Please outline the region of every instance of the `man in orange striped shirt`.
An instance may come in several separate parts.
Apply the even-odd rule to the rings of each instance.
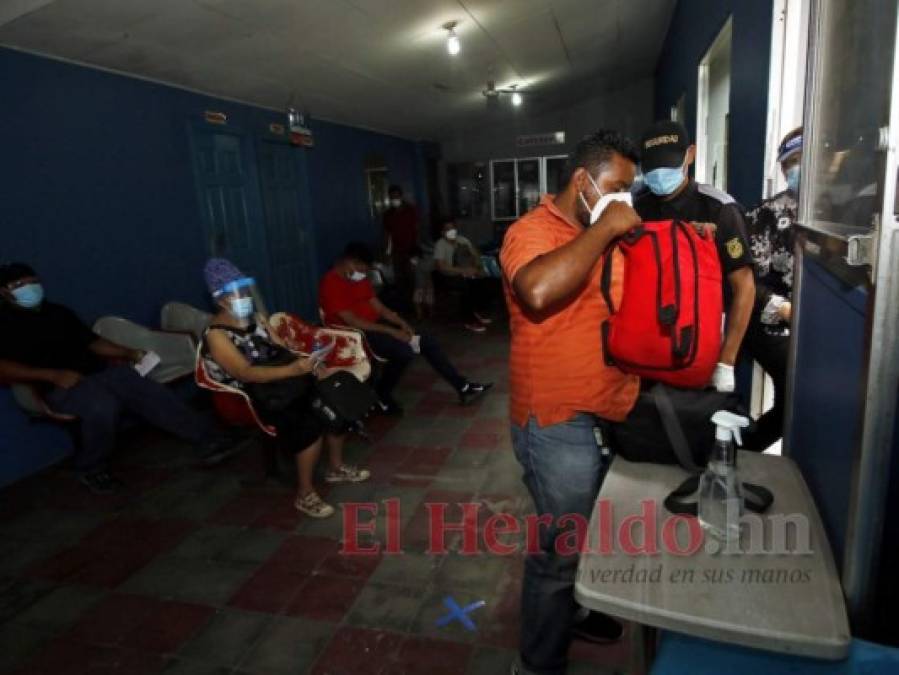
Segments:
[[[637,213],[624,202],[610,202],[600,214],[599,200],[606,194],[628,190],[634,178],[637,159],[633,145],[613,131],[601,131],[580,141],[570,160],[568,185],[556,196],[545,195],[538,207],[514,223],[506,234],[500,255],[511,328],[510,382],[512,441],[538,515],[550,514],[553,524],[540,530],[540,554],[530,554],[525,562],[519,663],[515,672],[552,675],[564,673],[572,633],[597,641],[611,641],[621,636],[621,624],[604,615],[579,611],[572,594],[578,556],[557,554],[555,544],[561,532],[555,525],[563,514],[577,514],[589,518],[606,469],[594,431],[600,418],[616,421],[624,420],[638,396],[639,380],[605,364],[601,351],[600,328],[609,313],[600,293],[600,258],[612,240],[640,222]],[[614,269],[612,293],[620,292],[620,269]]]

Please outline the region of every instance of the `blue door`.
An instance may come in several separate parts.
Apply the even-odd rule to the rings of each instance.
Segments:
[[[314,261],[314,243],[308,220],[304,215],[299,199],[301,177],[298,168],[297,153],[304,151],[285,143],[262,141],[259,146],[259,165],[261,189],[269,253],[273,295],[270,305],[271,311],[284,310],[299,314],[308,319],[317,319],[317,297]]]
[[[264,225],[255,184],[255,177],[245,155],[242,136],[236,133],[195,127],[191,133],[195,176],[208,255],[228,258],[247,274],[256,278],[266,296],[270,296],[269,272]]]

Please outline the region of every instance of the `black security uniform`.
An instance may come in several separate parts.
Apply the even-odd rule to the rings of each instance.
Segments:
[[[663,199],[647,189],[636,196],[634,204],[635,209],[643,221],[677,219],[685,221],[713,223],[716,227],[715,240],[724,279],[724,295],[726,304],[730,297],[729,285],[725,278],[733,271],[753,264],[742,207],[729,194],[714,187],[691,180],[686,187],[673,199]]]

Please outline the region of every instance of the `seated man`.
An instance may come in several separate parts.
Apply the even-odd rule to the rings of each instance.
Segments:
[[[373,257],[371,252],[365,244],[351,243],[329,272],[322,279],[319,291],[319,302],[327,325],[345,325],[363,331],[374,353],[388,360],[375,387],[379,397],[382,411],[386,414],[401,414],[402,410],[393,397],[393,390],[418,349],[438,374],[456,390],[461,404],[468,404],[483,395],[493,385],[473,382],[460,375],[450,363],[434,339],[427,335],[422,335],[416,345],[414,330],[410,325],[378,299],[367,276]]]
[[[460,235],[454,222],[450,218],[443,225],[441,238],[435,243],[434,256],[437,285],[441,288],[460,290],[462,294],[461,302],[462,320],[466,329],[479,333],[485,331],[485,326],[491,323],[485,312],[490,303],[495,283],[486,273],[481,262],[481,254],[468,238]]]
[[[143,352],[118,345],[96,335],[67,307],[43,300],[43,288],[34,270],[26,264],[13,263],[0,266],[0,380],[36,385],[53,411],[78,417],[80,422],[82,442],[76,452],[74,463],[80,481],[95,494],[108,494],[116,491],[123,485],[107,472],[106,459],[114,448],[116,428],[123,409],[131,411],[152,424],[188,441],[202,446],[204,464],[217,463],[230,454],[210,423],[193,411],[164,386],[140,376],[132,365],[143,357]],[[110,365],[109,359],[128,362],[122,365]]]

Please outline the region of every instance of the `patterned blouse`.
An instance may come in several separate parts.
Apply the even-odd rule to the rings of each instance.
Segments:
[[[755,316],[762,324],[766,333],[773,335],[789,335],[789,324],[778,315],[778,310],[783,303],[792,299],[794,257],[793,252],[794,234],[793,225],[797,217],[797,203],[794,195],[788,191],[784,191],[761,203],[746,215],[751,251],[756,270],[756,295]]]
[[[209,351],[207,337],[210,330],[219,329],[224,331],[241,354],[253,365],[268,362],[284,349],[274,342],[265,326],[261,324],[252,324],[245,329],[213,324],[206,329],[203,336],[203,345],[201,353],[203,358],[206,371],[211,378],[217,382],[236,388],[244,388],[244,383],[234,378],[229,374],[214,360]]]

